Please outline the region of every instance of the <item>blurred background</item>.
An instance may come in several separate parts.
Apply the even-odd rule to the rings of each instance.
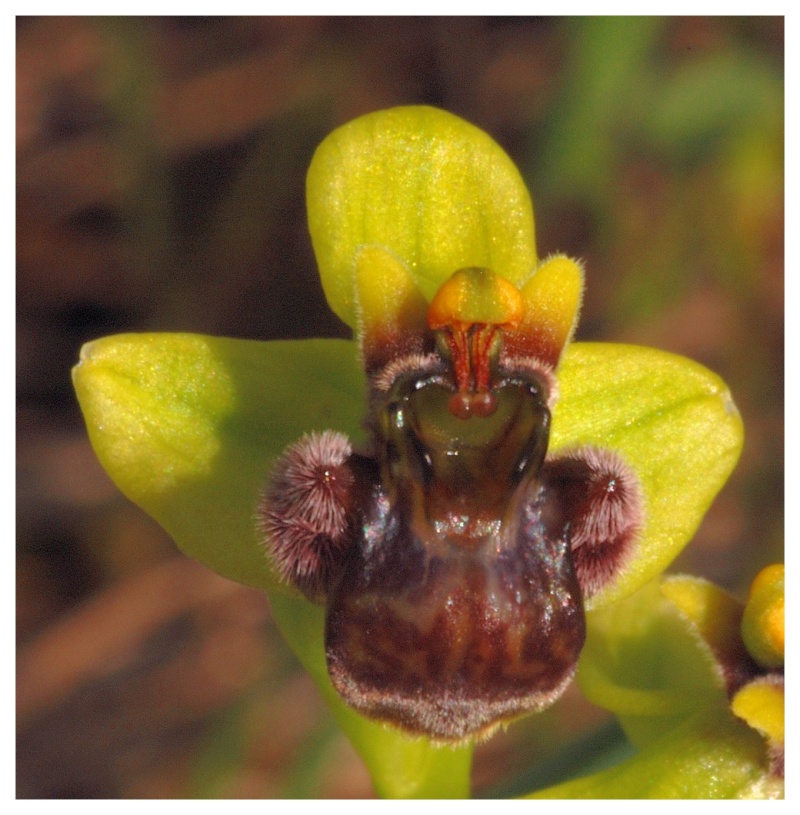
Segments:
[[[259,339],[349,335],[324,304],[305,223],[304,176],[314,148],[329,131],[359,114],[398,104],[423,103],[444,107],[486,130],[513,156],[534,195],[540,256],[559,250],[586,260],[588,287],[577,339],[633,342],[688,355],[726,379],[745,421],[746,441],[740,464],[672,571],[691,571],[742,595],[759,567],[783,558],[783,30],[782,17],[515,18],[74,18],[17,18],[17,797],[369,797],[373,794],[367,773],[271,624],[266,598],[230,582],[179,555],[165,532],[119,494],[92,455],[68,375],[83,342],[112,332],[181,330]],[[625,754],[615,723],[572,690],[552,710],[517,724],[477,749],[473,787],[478,796],[513,795]]]

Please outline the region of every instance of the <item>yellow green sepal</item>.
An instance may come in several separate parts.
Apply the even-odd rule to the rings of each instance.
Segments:
[[[428,106],[407,106],[367,114],[335,130],[318,146],[307,176],[307,201],[310,232],[325,294],[333,311],[354,329],[358,319],[354,287],[354,263],[359,251],[366,245],[381,246],[406,266],[429,302],[444,281],[457,270],[468,267],[485,267],[518,286],[528,279],[537,265],[532,204],[526,186],[511,159],[486,133],[454,115]]]
[[[553,411],[550,450],[554,455],[563,449],[588,444],[614,449],[620,453],[639,478],[644,496],[644,524],[631,557],[621,575],[587,601],[587,608],[598,608],[626,597],[663,571],[693,535],[703,515],[738,460],[743,441],[743,425],[727,385],[708,369],[686,358],[647,348],[619,344],[574,342],[568,346],[560,364],[558,380],[560,395]]]

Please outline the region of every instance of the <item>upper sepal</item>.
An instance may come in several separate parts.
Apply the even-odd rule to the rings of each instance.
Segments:
[[[392,108],[363,116],[335,130],[318,146],[307,176],[307,200],[310,231],[324,290],[331,308],[351,327],[357,327],[358,310],[354,286],[355,260],[362,246],[379,245],[407,267],[428,301],[453,272],[466,267],[487,267],[517,286],[527,280],[536,266],[533,211],[529,193],[512,160],[485,132],[449,113],[426,105]]]

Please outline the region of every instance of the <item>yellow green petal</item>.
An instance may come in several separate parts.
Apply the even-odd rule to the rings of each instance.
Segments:
[[[547,258],[520,290],[524,304],[524,316],[519,325],[506,333],[506,350],[509,355],[532,356],[543,360],[555,368],[566,345],[571,339],[578,321],[584,286],[583,271],[578,262],[562,255]]]
[[[367,373],[372,374],[396,357],[422,351],[422,336],[426,330],[427,302],[404,264],[381,247],[372,245],[362,248],[357,254],[355,263],[354,288],[359,319],[358,334]]]

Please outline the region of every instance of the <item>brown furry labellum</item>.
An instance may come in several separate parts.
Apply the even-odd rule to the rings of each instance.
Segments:
[[[353,452],[346,437],[332,431],[308,435],[288,448],[277,462],[259,508],[260,525],[269,557],[280,578],[326,606],[325,648],[330,679],[346,702],[366,715],[442,743],[484,736],[508,721],[551,704],[571,681],[585,637],[584,600],[613,581],[633,551],[642,520],[642,494],[634,473],[616,453],[587,447],[548,457],[550,414],[557,387],[550,361],[503,354],[503,325],[487,326],[447,320],[447,309],[439,307],[434,326],[423,336],[402,339],[403,352],[387,356],[387,343],[371,343],[388,362],[378,366],[367,352],[364,360],[372,382],[367,423],[373,439],[366,453]]]

